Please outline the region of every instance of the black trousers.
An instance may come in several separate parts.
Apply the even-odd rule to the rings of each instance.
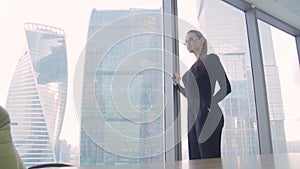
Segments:
[[[196,129],[196,125],[194,124],[188,134],[188,142],[189,154],[189,158],[190,160],[195,159],[214,158],[220,158],[221,156],[221,139],[222,131],[224,124],[224,117],[222,116],[220,121],[217,127],[210,137],[205,141],[206,142],[200,143],[198,142],[199,134],[197,134]],[[205,122],[206,118],[202,118],[200,122],[201,123],[200,127],[204,127],[203,126]],[[203,128],[199,129],[202,130],[202,129]]]

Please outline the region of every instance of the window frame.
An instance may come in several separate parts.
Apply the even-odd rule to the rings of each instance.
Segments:
[[[254,85],[255,98],[257,122],[259,138],[259,144],[260,154],[273,154],[272,146],[271,133],[267,96],[262,57],[262,50],[259,36],[258,19],[263,21],[295,37],[299,66],[300,64],[300,30],[276,18],[261,10],[251,6],[249,3],[239,0],[221,0],[237,8],[245,13],[248,41],[251,58],[251,66]],[[173,107],[166,107],[166,123],[174,122],[175,117],[180,114],[180,102],[178,94],[174,90],[173,93],[168,93],[167,89],[165,95],[173,95]],[[175,16],[173,21],[168,21],[164,20],[164,35],[169,34],[174,35],[171,37],[178,37],[177,30],[179,30]],[[163,13],[177,16],[177,0],[170,0],[172,1],[163,0]],[[180,143],[170,151],[166,151],[166,161],[179,160],[181,159],[181,143]],[[164,66],[166,71],[175,70],[179,70],[179,58],[174,56],[172,62],[168,58],[164,58]],[[173,55],[178,56],[178,41],[175,39],[169,41],[164,38],[164,50],[167,49],[173,51]],[[174,130],[174,138],[166,138],[166,144],[180,139],[180,134],[175,134],[180,132],[180,124],[178,124],[177,129]],[[165,86],[171,85],[169,80],[165,77]],[[167,113],[173,109],[174,113]],[[168,64],[165,63],[172,63],[172,65]]]
[[[263,21],[295,37],[299,64],[300,66],[300,30],[274,17],[259,9],[253,7],[247,2],[239,0],[221,0],[237,8],[245,13],[248,41],[251,58],[252,72],[254,86],[256,110],[260,154],[272,154],[273,152],[272,148],[271,131],[268,106],[267,96],[262,57],[262,50],[259,36],[258,19]],[[163,15],[169,15],[176,16],[170,20],[163,18],[164,31],[164,35],[172,35],[173,39],[164,38],[164,51],[173,51],[172,52],[173,56],[178,56],[179,50],[177,36],[178,38],[177,5],[177,0],[163,0]],[[181,144],[180,123],[173,130],[174,135],[170,137],[165,136],[165,144],[173,144],[178,142],[174,148],[170,150],[166,150],[165,161],[182,160]],[[165,120],[166,125],[173,123],[178,118],[180,118],[180,98],[178,93],[174,90],[173,91],[165,90],[165,94],[167,98],[173,98],[172,104],[166,105]],[[179,57],[164,57],[164,66],[166,72],[173,72],[173,70],[179,70]],[[170,86],[172,83],[169,78],[165,76],[164,81],[165,86]],[[165,52],[164,56],[168,54]]]

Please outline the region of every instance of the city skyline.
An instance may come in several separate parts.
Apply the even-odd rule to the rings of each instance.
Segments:
[[[0,42],[1,46],[4,46],[4,55],[9,57],[8,62],[3,62],[1,68],[1,75],[5,77],[8,80],[3,81],[0,93],[7,97],[8,87],[18,60],[17,58],[24,52],[24,39],[21,28],[25,22],[32,21],[39,23],[61,27],[66,30],[66,40],[67,48],[73,49],[68,52],[72,58],[68,58],[70,62],[69,72],[71,75],[69,78],[73,84],[74,67],[76,67],[77,59],[84,48],[87,30],[87,27],[81,26],[85,24],[88,25],[89,14],[94,6],[89,6],[84,3],[80,4],[79,3],[74,5],[75,6],[68,11],[73,14],[68,15],[69,20],[57,19],[44,19],[46,18],[50,18],[49,15],[53,9],[44,7],[38,10],[29,11],[28,17],[19,15],[27,11],[27,10],[18,9],[19,7],[16,8],[17,11],[11,11],[7,13],[13,14],[12,19],[12,23],[9,23],[2,18],[8,18],[4,12],[12,9],[12,5],[8,10],[0,11],[0,20],[4,27],[1,35],[5,40]],[[66,111],[66,116],[69,120],[69,122],[65,122],[62,135],[62,139],[67,138],[68,142],[74,145],[79,145],[79,133],[75,133],[74,130],[78,131],[79,125],[78,116],[75,112],[74,103],[69,98],[68,103],[68,107]],[[53,18],[59,18],[58,16],[63,14],[67,8],[61,6],[53,16]],[[292,133],[287,137],[291,140],[299,140],[299,137]],[[5,105],[6,97],[1,97],[0,104]],[[72,84],[70,84],[69,93],[71,98],[73,94]],[[71,21],[72,15],[79,17],[78,21]],[[82,11],[82,16],[75,15],[78,10]],[[35,13],[41,13],[40,19]],[[11,41],[16,43],[6,42],[8,39],[12,39]],[[296,110],[291,107],[287,108],[291,111]],[[299,82],[294,84],[296,90]],[[295,102],[285,103],[286,104],[292,104],[296,105]],[[292,80],[283,76],[284,75],[279,76],[289,80]],[[66,25],[72,23],[72,27]],[[299,93],[297,89],[294,94]],[[297,76],[296,72],[293,76]],[[10,3],[8,1],[5,5]],[[63,2],[56,2],[60,4]],[[293,126],[289,127],[293,129]]]
[[[0,94],[4,97],[0,97],[0,104],[5,106],[9,87],[13,74],[18,62],[20,55],[24,54],[25,50],[26,38],[24,32],[24,24],[28,22],[39,23],[45,25],[49,25],[63,29],[66,33],[66,45],[69,57],[68,59],[69,67],[68,65],[69,79],[68,94],[66,112],[65,116],[67,120],[63,124],[62,135],[62,139],[65,139],[73,145],[79,145],[79,121],[79,117],[74,104],[73,84],[76,66],[79,58],[85,48],[88,29],[89,16],[94,8],[106,10],[111,9],[118,9],[141,8],[158,8],[159,0],[151,1],[133,1],[113,0],[109,2],[102,0],[93,0],[87,3],[87,2],[83,0],[70,3],[69,1],[61,1],[57,0],[44,2],[31,0],[25,2],[20,0],[13,1],[7,0],[1,0],[0,7],[0,21],[2,26],[0,33],[1,37],[0,44],[2,47],[2,54],[8,58],[5,62],[0,62],[0,75],[3,80],[0,84]],[[74,130],[78,132],[69,132]],[[66,13],[66,8],[69,11]],[[11,39],[8,42],[7,39]],[[78,19],[73,19],[75,17]]]

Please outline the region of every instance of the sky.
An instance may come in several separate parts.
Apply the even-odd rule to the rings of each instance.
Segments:
[[[26,48],[26,44],[24,28],[24,23],[29,22],[43,24],[60,28],[65,31],[66,43],[67,49],[69,81],[67,105],[64,123],[61,138],[67,139],[70,144],[79,145],[79,125],[76,113],[74,113],[73,90],[73,83],[74,71],[78,58],[85,46],[89,19],[91,12],[93,8],[100,9],[108,9],[112,6],[116,9],[124,9],[124,6],[129,6],[137,8],[150,8],[155,9],[160,7],[160,0],[150,0],[146,1],[136,0],[77,0],[73,1],[69,0],[53,0],[49,1],[43,0],[0,0],[0,46],[1,52],[0,73],[1,80],[0,83],[0,105],[4,106],[11,79],[19,59],[24,53]],[[279,69],[285,107],[285,112],[291,112],[287,119],[293,121],[286,123],[286,127],[292,130],[287,130],[286,135],[292,140],[300,140],[299,136],[295,135],[293,128],[295,124],[299,125],[300,117],[295,111],[297,103],[295,98],[300,96],[300,77],[299,66],[295,60],[296,55],[295,50],[279,50],[282,49],[291,49],[290,45],[287,46],[287,42],[292,40],[277,32],[273,32],[277,37],[285,40],[277,40],[274,44],[277,56],[276,58]],[[196,25],[197,21],[189,16],[195,16],[195,11],[194,0],[189,3],[183,0],[178,2],[180,7],[181,13],[180,17],[189,22]],[[182,60],[186,65],[190,65],[195,60],[185,58]],[[299,123],[292,123],[297,119]],[[282,56],[288,56],[284,59]]]
[[[300,66],[298,61],[295,40],[295,38],[273,27],[272,32],[274,49],[276,62],[278,68],[280,79],[281,88],[284,107],[285,119],[285,128],[286,128],[285,132],[287,139],[291,141],[300,140],[300,135],[295,133],[295,131],[298,132],[300,128],[300,118],[299,107],[300,87]]]

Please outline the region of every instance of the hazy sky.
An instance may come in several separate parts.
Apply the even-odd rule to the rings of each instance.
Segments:
[[[295,38],[291,36],[284,32],[277,29],[272,29],[273,37],[273,41],[275,57],[278,68],[280,80],[281,87],[281,91],[283,100],[285,119],[285,132],[287,140],[300,140],[300,135],[294,133],[298,133],[300,129],[300,117],[299,108],[300,86],[300,70],[296,48]]]

